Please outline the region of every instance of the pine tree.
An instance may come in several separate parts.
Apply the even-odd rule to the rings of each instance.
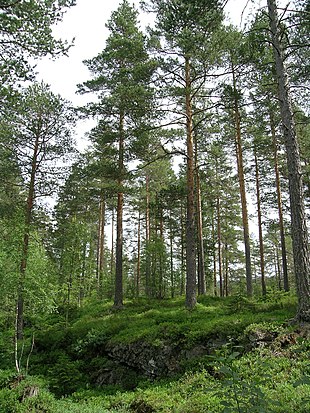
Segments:
[[[118,9],[112,13],[111,18],[107,24],[110,34],[107,40],[105,49],[96,57],[85,62],[94,77],[79,88],[81,92],[96,91],[101,103],[89,105],[86,111],[92,115],[99,115],[101,119],[98,127],[101,131],[101,137],[107,145],[111,145],[117,149],[117,169],[116,173],[117,189],[116,245],[116,269],[114,307],[119,308],[123,306],[123,225],[124,187],[127,174],[126,169],[126,160],[134,158],[133,147],[135,147],[134,141],[140,138],[146,127],[144,121],[150,110],[152,98],[152,90],[149,85],[151,77],[155,67],[154,61],[149,58],[146,39],[138,27],[137,16],[137,11],[129,5],[128,0],[123,0]]]
[[[310,321],[310,264],[309,257],[308,236],[304,206],[303,188],[300,157],[292,106],[289,85],[289,81],[284,61],[283,48],[281,41],[281,34],[279,30],[279,21],[277,13],[277,5],[275,0],[267,0],[268,8],[269,22],[275,61],[275,67],[277,75],[278,93],[282,124],[285,141],[289,179],[290,206],[291,212],[291,225],[296,283],[298,299],[298,308],[296,316],[296,321]]]
[[[70,46],[66,41],[58,40],[53,37],[52,32],[52,26],[62,20],[64,14],[67,9],[75,4],[75,0],[29,1],[14,1],[0,0],[0,95],[2,103],[0,111],[4,110],[4,106],[9,102],[18,81],[30,80],[34,77],[32,65],[29,58],[37,58],[48,55],[51,56],[56,56],[67,52]]]
[[[17,304],[17,323],[16,327],[17,337],[21,338],[23,334],[24,302],[24,290],[29,250],[29,245],[33,214],[36,199],[38,195],[44,196],[51,195],[58,185],[62,170],[56,163],[57,159],[64,159],[72,150],[72,143],[70,126],[74,119],[69,105],[58,96],[54,95],[46,84],[35,84],[23,91],[14,111],[10,113],[7,121],[11,126],[11,144],[14,149],[25,187],[26,201],[24,208],[24,225],[23,230],[22,253],[20,264]]]
[[[194,170],[195,170],[194,121],[196,111],[194,107],[194,97],[202,89],[207,72],[214,58],[210,48],[212,34],[220,23],[223,16],[222,10],[223,2],[210,0],[200,1],[168,0],[170,1],[156,0],[151,2],[143,1],[145,8],[157,12],[156,26],[163,39],[162,51],[164,56],[170,56],[164,60],[163,68],[165,75],[163,88],[163,94],[170,103],[169,110],[178,115],[178,119],[172,122],[182,124],[185,129],[186,138],[187,192],[186,246],[186,306],[189,310],[196,306],[196,242]]]

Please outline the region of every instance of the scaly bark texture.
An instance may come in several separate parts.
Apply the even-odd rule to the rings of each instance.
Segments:
[[[150,251],[149,253],[150,238],[150,234],[151,230],[150,225],[150,197],[149,182],[149,178],[147,175],[146,180],[146,201],[145,222],[145,231],[146,257],[145,282],[146,294],[149,298],[151,295],[151,288],[150,281],[151,283],[150,276],[151,272]]]
[[[212,211],[212,231],[213,257],[213,290],[214,296],[217,296],[218,295],[217,290],[217,273],[216,254],[216,244],[215,225],[215,219]]]
[[[252,296],[252,273],[251,264],[250,241],[249,230],[247,205],[245,183],[243,161],[243,155],[241,139],[241,128],[240,113],[237,95],[236,82],[234,65],[232,65],[233,84],[234,100],[234,105],[235,127],[236,132],[235,139],[239,184],[241,201],[242,213],[243,232],[244,238],[245,255],[246,271],[246,288],[248,296]]]
[[[224,296],[223,283],[222,259],[222,244],[221,223],[220,203],[220,199],[218,195],[216,202],[217,218],[217,235],[218,255],[218,272],[219,276],[220,292],[220,296],[222,297]]]
[[[123,259],[123,198],[124,198],[122,189],[123,183],[124,161],[124,115],[122,112],[120,115],[119,128],[119,171],[118,184],[119,188],[118,193],[116,227],[117,225],[116,234],[116,258],[115,279],[115,283],[114,306],[116,308],[123,308],[123,267],[122,263]]]
[[[164,261],[163,254],[164,253],[160,252],[159,257],[159,283],[157,291],[159,299],[163,299],[164,297]],[[163,210],[162,206],[160,206],[159,217],[159,236],[161,243],[161,245],[164,245],[164,225]]]
[[[225,265],[224,282],[224,293],[227,298],[229,294],[229,268],[228,251],[228,246],[226,242],[224,247],[225,255]]]
[[[282,269],[283,273],[283,283],[285,291],[289,291],[288,269],[287,260],[286,244],[285,235],[283,213],[281,188],[278,158],[277,141],[275,129],[274,122],[272,114],[270,114],[271,130],[273,140],[274,158],[274,165],[276,181],[277,199],[279,222],[280,235],[281,245]]]
[[[203,230],[202,204],[201,195],[200,173],[198,165],[197,154],[197,148],[196,151],[195,161],[196,165],[195,167],[196,171],[196,199],[197,221],[198,255],[198,295],[206,295],[206,283],[205,272],[204,253]]]
[[[181,276],[180,291],[180,295],[184,295],[185,289],[185,270],[184,272],[185,266],[185,262],[184,258],[185,254],[185,242],[184,238],[185,230],[185,216],[183,204],[181,201],[180,213],[181,219],[181,246],[180,250],[181,260]]]
[[[288,77],[284,63],[284,55],[280,39],[281,35],[279,31],[279,21],[277,13],[277,6],[275,0],[267,0],[269,17],[269,21],[273,45],[277,78],[279,100],[283,130],[285,141],[289,181],[290,206],[291,214],[291,226],[293,250],[294,264],[298,302],[298,308],[296,316],[296,321],[301,322],[310,322],[310,268],[308,238],[303,197],[303,188],[299,148],[296,133],[290,96]]]
[[[114,208],[112,208],[112,212],[111,229],[111,252],[110,265],[110,269],[111,285],[113,285],[114,277],[114,270],[115,266],[114,259],[114,235],[115,219],[115,215]],[[112,292],[110,292],[110,296],[112,299]]]
[[[170,252],[170,271],[171,289],[171,298],[174,298],[175,294],[174,270],[173,257],[173,241],[174,241],[172,225],[172,211],[170,210]]]
[[[141,272],[141,213],[139,208],[138,221],[138,227],[137,232],[138,230],[137,249],[137,260],[136,279],[136,294],[135,292],[136,297],[139,297],[140,293]]]
[[[254,150],[255,166],[256,189],[257,209],[258,224],[259,240],[260,263],[261,275],[262,296],[266,296],[266,292],[265,271],[264,247],[263,239],[262,222],[261,205],[260,184],[259,173],[258,160],[255,148]]]
[[[98,297],[102,299],[103,293],[102,289],[103,287],[103,280],[104,258],[104,253],[105,231],[105,203],[104,196],[102,193],[100,197],[99,208],[98,231],[97,255],[97,289]]]
[[[187,142],[187,211],[186,234],[186,308],[191,309],[195,307],[197,301],[196,294],[196,259],[195,236],[195,202],[194,179],[194,151],[193,128],[191,94],[191,86],[190,65],[189,58],[186,56],[185,61],[186,99],[186,120]]]

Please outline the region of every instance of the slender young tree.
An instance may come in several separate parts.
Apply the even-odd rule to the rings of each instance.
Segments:
[[[228,275],[234,263],[241,263],[240,256],[240,251],[238,254],[238,244],[242,241],[241,230],[242,227],[240,198],[237,178],[232,167],[233,151],[229,154],[226,136],[223,130],[223,137],[217,136],[212,142],[208,142],[204,149],[205,153],[205,157],[203,161],[202,175],[205,186],[204,195],[204,226],[206,233],[210,234],[209,239],[209,243],[206,239],[206,262],[209,262],[210,271],[213,275],[213,292],[217,294],[218,280],[220,283],[220,295],[226,293],[229,284]]]
[[[254,148],[255,171],[256,194],[257,208],[258,225],[259,239],[260,265],[261,273],[261,278],[262,292],[263,296],[266,296],[266,292],[265,269],[264,248],[263,237],[262,222],[261,199],[260,175],[258,157],[257,152],[255,146]]]

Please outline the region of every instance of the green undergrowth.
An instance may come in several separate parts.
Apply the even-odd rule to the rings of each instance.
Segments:
[[[243,412],[308,413],[310,409],[310,345],[309,338],[287,324],[296,311],[296,300],[287,294],[281,294],[274,299],[252,300],[242,297],[221,298],[211,297],[201,297],[194,311],[185,311],[183,299],[153,301],[142,299],[127,301],[123,309],[115,312],[111,303],[94,301],[86,303],[82,308],[72,308],[68,318],[65,309],[53,314],[38,325],[29,323],[29,338],[25,340],[23,351],[25,360],[20,360],[23,367],[29,357],[29,375],[16,375],[9,367],[13,362],[7,338],[0,340],[0,413],[44,412],[49,413],[151,413],[155,412],[170,413],[239,413]],[[113,366],[104,350],[106,346],[129,345],[140,340],[160,350],[169,343],[179,349],[189,349],[212,341],[222,343],[211,352],[184,361],[178,374],[159,380],[150,381],[137,372],[124,370],[123,365]],[[95,370],[111,370],[124,379],[118,384],[96,386],[91,378]],[[273,341],[257,348],[249,346],[251,335],[258,333],[272,335]],[[30,352],[32,332],[36,338],[34,349]]]
[[[284,296],[282,300],[277,302],[259,302],[236,297],[227,298],[201,297],[195,309],[191,311],[185,310],[183,299],[165,300],[160,301],[140,299],[125,302],[124,310],[114,311],[111,303],[90,303],[76,313],[76,317],[66,327],[61,322],[55,323],[40,333],[37,338],[42,346],[56,346],[75,341],[91,332],[97,332],[101,340],[117,343],[129,343],[142,339],[150,343],[158,341],[180,339],[190,346],[210,336],[220,336],[235,335],[241,333],[248,324],[270,321],[281,324],[294,316],[296,306],[294,300]],[[53,320],[57,319],[54,314]]]
[[[151,413],[155,412],[168,413],[271,413],[308,413],[310,408],[310,387],[309,342],[301,340],[290,348],[290,357],[286,354],[277,354],[269,349],[256,350],[243,356],[227,348],[220,351],[203,364],[199,372],[187,372],[180,378],[176,380],[155,382],[146,382],[133,391],[118,391],[110,395],[98,390],[80,390],[74,393],[69,397],[58,400],[46,390],[45,385],[37,378],[28,378],[16,384],[12,384],[10,388],[5,387],[0,377],[0,411],[8,413],[14,412],[77,413]],[[40,392],[38,396],[22,400],[24,395],[31,386],[40,387]]]

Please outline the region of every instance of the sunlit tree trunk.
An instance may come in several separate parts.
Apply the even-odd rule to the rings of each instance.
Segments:
[[[218,295],[217,290],[217,274],[216,255],[216,244],[215,225],[215,221],[213,211],[212,212],[212,236],[213,254],[213,290],[214,296],[217,296]]]
[[[187,56],[185,59],[186,103],[186,120],[187,142],[187,211],[186,234],[186,307],[189,309],[193,309],[196,304],[196,259],[195,236],[195,213],[194,176],[194,152],[193,129],[192,109],[191,98],[191,87],[190,64],[189,59]]]
[[[102,298],[103,294],[102,287],[103,289],[103,281],[104,259],[104,253],[105,231],[105,201],[103,195],[101,195],[99,205],[99,213],[98,232],[97,255],[97,293],[99,298]]]
[[[164,229],[163,214],[163,210],[161,206],[160,205],[159,222],[159,235],[161,243],[161,247],[162,247],[159,253],[159,297],[160,299],[164,298]]]
[[[226,242],[225,243],[225,248],[224,246],[225,254],[225,265],[224,282],[224,293],[226,297],[229,295],[229,268],[228,251],[228,246]]]
[[[73,272],[75,268],[74,263],[74,254],[71,254],[71,257],[69,271],[69,276],[67,280],[67,289],[66,306],[66,326],[68,326],[69,320],[69,310],[71,302],[71,295],[73,283]]]
[[[275,277],[276,284],[278,288],[281,292],[282,288],[281,275],[281,272],[279,254],[278,247],[275,245],[273,248],[273,262]]]
[[[245,185],[244,170],[243,155],[241,139],[241,126],[239,104],[238,105],[235,71],[234,65],[232,63],[233,86],[234,100],[235,134],[236,153],[237,161],[239,184],[241,201],[242,213],[243,230],[244,240],[245,254],[246,272],[246,287],[248,296],[252,296],[252,275],[251,264],[250,241],[249,231],[248,214]]]
[[[136,279],[136,296],[139,297],[140,293],[141,272],[141,212],[139,208],[138,223],[138,228],[137,251],[137,260]]]
[[[283,286],[285,291],[289,291],[288,269],[287,262],[287,256],[286,245],[284,224],[282,203],[282,199],[280,178],[278,158],[277,140],[276,135],[274,121],[272,113],[270,111],[270,121],[272,137],[273,142],[274,160],[274,165],[276,181],[277,199],[278,210],[279,220],[279,225],[281,245],[282,268],[283,270]]]
[[[258,161],[255,147],[254,149],[255,169],[256,192],[257,208],[258,225],[259,239],[259,243],[260,263],[261,277],[262,295],[266,297],[266,292],[265,271],[264,247],[263,240],[262,223],[261,204],[260,187],[259,172]]]
[[[181,255],[181,275],[180,290],[180,294],[183,295],[185,291],[185,270],[184,272],[185,266],[185,262],[184,258],[185,252],[185,241],[184,237],[185,231],[185,222],[183,202],[181,202],[180,212],[181,218],[181,249],[180,253]]]
[[[79,284],[79,292],[78,303],[79,307],[81,307],[84,299],[85,297],[85,286],[86,266],[86,255],[87,245],[87,241],[85,240],[83,244],[82,257],[82,266],[80,271]]]
[[[119,168],[118,187],[119,185],[118,193],[117,208],[116,249],[116,256],[115,279],[115,288],[114,303],[114,307],[119,308],[123,307],[123,188],[124,158],[124,115],[125,114],[121,113],[119,123]]]
[[[100,246],[99,267],[99,287],[101,291],[102,289],[103,278],[104,262],[104,253],[105,233],[105,201],[103,197],[102,196],[101,203],[101,221],[100,242]]]
[[[196,195],[197,225],[198,250],[198,295],[205,295],[206,293],[205,265],[204,262],[204,254],[203,231],[203,223],[202,210],[201,191],[200,174],[199,169],[197,163],[196,159]]]
[[[149,176],[146,176],[146,201],[145,222],[145,240],[146,256],[145,281],[145,285],[146,295],[149,296],[151,295],[151,288],[150,284],[151,268],[150,253],[149,249],[150,245],[150,234],[151,230],[150,225],[150,195],[149,180]]]
[[[222,246],[221,227],[221,223],[220,204],[220,200],[218,196],[216,201],[217,219],[217,238],[218,252],[217,256],[218,260],[218,272],[219,276],[220,292],[220,296],[222,297],[224,296],[223,283],[222,259]]]
[[[115,221],[115,217],[114,206],[112,209],[111,232],[111,248],[110,267],[110,275],[111,289],[113,284],[114,278],[114,266],[115,268],[114,261],[114,233]],[[112,289],[111,291],[111,298],[112,296]]]
[[[216,235],[216,239],[214,241],[214,270],[215,274],[214,285],[216,289],[216,282],[218,276],[219,286],[219,293],[220,297],[224,297],[224,290],[223,269],[223,265],[222,242],[222,228],[221,205],[220,193],[219,180],[219,175],[218,171],[219,167],[218,163],[218,159],[216,157],[215,164],[215,175],[216,189],[215,202],[214,207],[216,215],[216,229],[214,228],[215,232],[214,235],[214,239]],[[216,257],[217,259],[217,266],[216,263]]]
[[[172,223],[172,210],[170,210],[170,274],[171,292],[171,297],[174,298],[175,294],[175,286],[174,273],[173,254],[173,240],[174,242]]]
[[[97,236],[96,255],[96,271],[97,289],[97,293],[99,297],[100,285],[100,278],[99,269],[100,253],[100,249],[101,229],[101,201],[99,201],[98,221],[97,232]]]

